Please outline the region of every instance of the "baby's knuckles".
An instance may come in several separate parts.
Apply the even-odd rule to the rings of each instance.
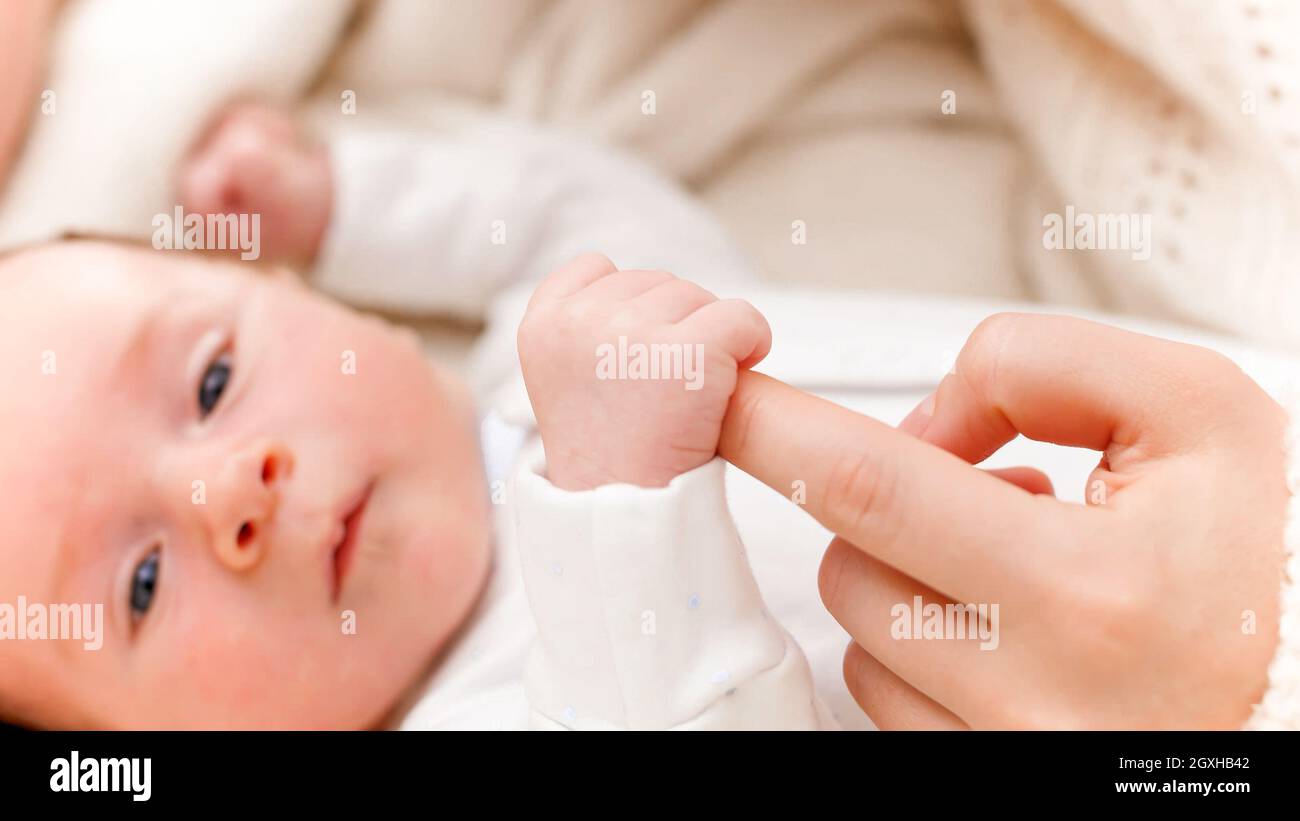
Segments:
[[[531,393],[535,387],[546,387],[542,385],[534,385],[534,378],[542,372],[551,373],[564,370],[562,366],[570,364],[575,360],[579,348],[594,347],[590,330],[574,314],[572,307],[564,303],[547,303],[531,307],[521,322],[517,334],[518,351],[525,378]]]
[[[578,486],[620,481],[649,486],[665,485],[672,477],[706,463],[715,454],[721,419],[735,381],[736,363],[725,356],[720,362],[707,340],[686,339],[679,325],[651,317],[638,308],[638,300],[600,298],[581,291],[563,298],[537,301],[529,306],[516,335],[522,369],[547,453],[551,480]],[[601,379],[596,370],[603,345],[618,351],[620,337],[630,344],[705,344],[705,381],[701,390],[687,390],[679,379]],[[700,418],[717,418],[718,425],[698,425]],[[630,430],[626,422],[636,419],[636,430]]]

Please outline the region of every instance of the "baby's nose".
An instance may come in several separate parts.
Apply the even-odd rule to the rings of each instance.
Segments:
[[[293,470],[293,457],[286,447],[276,441],[262,440],[237,454],[225,464],[220,487],[215,491],[223,497],[214,506],[216,514],[211,522],[213,547],[219,561],[232,570],[246,570],[256,565],[266,554],[268,530],[279,504],[282,485]]]

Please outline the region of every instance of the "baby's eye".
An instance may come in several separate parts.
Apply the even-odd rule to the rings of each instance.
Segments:
[[[201,417],[205,417],[213,410],[220,398],[229,380],[231,368],[228,355],[223,354],[216,359],[208,366],[201,379],[198,391],[198,401]]]
[[[158,578],[159,553],[156,549],[138,564],[133,573],[130,588],[129,602],[133,619],[138,620],[146,615],[152,604]]]

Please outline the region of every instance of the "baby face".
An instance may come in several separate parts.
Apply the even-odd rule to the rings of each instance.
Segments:
[[[412,334],[331,303],[284,275],[255,274],[235,264],[103,243],[51,244],[0,260],[0,293],[7,308],[0,334],[0,603],[103,604],[102,647],[91,651],[82,641],[0,640],[0,713],[38,726],[175,727],[364,727],[379,722],[471,610],[489,567],[487,508],[471,405],[463,386],[426,363]]]

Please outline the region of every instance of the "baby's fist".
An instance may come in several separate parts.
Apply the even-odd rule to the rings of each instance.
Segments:
[[[611,483],[628,483],[646,487],[664,486],[674,477],[708,462],[715,455],[722,421],[739,372],[759,362],[770,349],[771,331],[764,317],[745,300],[721,300],[699,286],[662,271],[620,271],[604,256],[587,254],[549,275],[534,293],[518,332],[519,355],[546,455],[548,477],[557,488],[580,490]]]
[[[304,142],[288,112],[262,105],[242,104],[225,111],[182,164],[178,180],[182,205],[191,213],[205,214],[260,213],[263,249],[269,260],[307,266],[315,259],[329,220],[333,187],[327,150]]]

